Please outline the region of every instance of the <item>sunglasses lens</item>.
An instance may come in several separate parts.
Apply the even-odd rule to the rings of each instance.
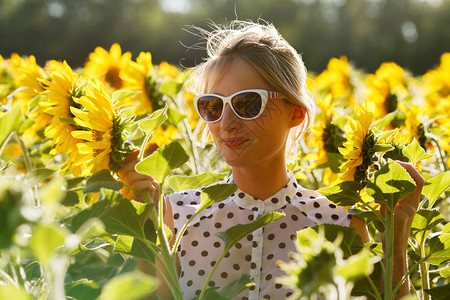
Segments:
[[[255,92],[246,92],[236,95],[232,100],[232,104],[235,111],[240,117],[250,119],[256,117],[260,112],[262,108],[262,100],[261,95]]]
[[[200,98],[199,98],[197,102],[197,106],[200,116],[206,121],[210,122],[218,120],[221,117],[223,108],[223,102],[220,98],[212,96],[204,96]]]

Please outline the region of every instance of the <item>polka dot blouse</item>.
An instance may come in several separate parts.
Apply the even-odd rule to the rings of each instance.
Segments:
[[[179,278],[180,283],[185,299],[190,299],[200,294],[202,288],[211,270],[224,249],[224,242],[214,234],[223,231],[235,225],[250,223],[259,215],[274,211],[286,213],[284,217],[265,226],[253,232],[236,244],[226,255],[219,265],[209,283],[210,287],[216,286],[221,287],[238,278],[245,273],[250,275],[256,284],[242,292],[235,299],[283,299],[293,292],[279,284],[275,279],[285,274],[276,266],[278,261],[290,261],[289,254],[296,251],[294,239],[297,231],[320,224],[327,223],[348,226],[351,216],[341,208],[334,205],[325,197],[315,191],[308,190],[298,185],[293,174],[289,171],[289,181],[287,185],[272,196],[262,201],[239,190],[223,201],[214,204],[199,214],[190,224],[183,236],[177,252],[181,267]],[[172,207],[175,233],[178,234],[183,226],[193,215],[201,203],[201,188],[167,195]],[[232,183],[232,177],[219,183]]]

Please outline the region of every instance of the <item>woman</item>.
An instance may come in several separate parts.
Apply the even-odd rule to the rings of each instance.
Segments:
[[[238,191],[222,202],[213,205],[204,211],[193,221],[182,239],[177,253],[180,264],[180,282],[185,298],[189,299],[199,294],[210,271],[223,249],[223,243],[215,234],[237,224],[249,223],[261,214],[273,211],[284,212],[286,216],[261,228],[242,240],[226,255],[212,279],[210,286],[223,286],[244,273],[251,275],[256,285],[238,295],[240,299],[283,299],[291,294],[290,290],[277,283],[274,279],[283,275],[276,265],[279,260],[288,261],[290,252],[296,251],[293,239],[298,230],[324,223],[331,223],[346,226],[355,226],[364,241],[368,241],[367,229],[362,221],[330,203],[325,197],[314,191],[307,190],[297,184],[293,174],[286,167],[286,156],[294,146],[297,139],[309,129],[314,118],[313,111],[314,104],[306,88],[306,70],[302,60],[295,50],[284,40],[273,26],[234,21],[229,27],[216,30],[208,34],[208,59],[196,67],[189,86],[196,95],[194,102],[201,118],[206,121],[215,145],[223,158],[231,167],[233,175],[224,182],[234,182],[238,187]],[[417,190],[404,199],[396,209],[395,225],[394,284],[398,282],[407,270],[406,249],[411,223],[418,205],[424,179],[410,164],[400,163],[411,175],[417,184]],[[201,188],[168,195],[166,222],[176,234],[200,204]],[[152,192],[158,187],[153,178],[138,174],[134,171],[135,159],[125,166],[121,173],[125,181],[139,191],[148,190]],[[404,283],[398,296],[408,294],[408,282]],[[127,190],[125,196],[135,198],[134,192]]]

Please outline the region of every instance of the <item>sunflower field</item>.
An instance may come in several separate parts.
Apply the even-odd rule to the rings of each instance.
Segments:
[[[115,43],[109,50],[98,47],[89,56],[83,68],[74,69],[64,61],[49,61],[43,66],[38,65],[34,56],[21,57],[15,53],[8,58],[0,57],[0,299],[138,299],[156,294],[155,272],[159,272],[175,299],[183,299],[178,283],[175,261],[176,249],[184,231],[177,235],[174,248],[169,247],[170,234],[163,222],[163,205],[153,205],[149,193],[141,195],[145,203],[127,199],[123,188],[131,188],[119,176],[119,168],[130,156],[137,155],[143,160],[135,167],[138,172],[154,176],[161,186],[160,199],[166,194],[204,186],[221,180],[231,172],[211,143],[204,146],[199,140],[204,127],[193,106],[193,96],[182,85],[191,74],[167,63],[153,64],[151,53],[141,53],[135,59]],[[304,140],[298,141],[299,151],[290,157],[288,166],[302,186],[320,191],[336,205],[344,206],[367,223],[372,242],[364,244],[353,229],[330,225],[305,229],[297,233],[298,250],[291,263],[281,265],[287,276],[278,280],[295,290],[293,298],[313,299],[321,293],[328,299],[348,299],[365,295],[373,299],[392,299],[400,287],[391,285],[392,265],[393,210],[402,197],[415,189],[414,180],[394,160],[409,162],[418,169],[426,181],[418,211],[414,220],[409,241],[408,254],[412,299],[447,299],[450,294],[450,192],[450,53],[444,53],[439,65],[420,76],[414,76],[393,61],[384,63],[372,74],[367,74],[349,63],[346,57],[332,58],[323,72],[309,75],[307,84],[317,104],[317,112],[313,130]],[[258,228],[283,216],[271,212],[248,224],[240,224],[222,233],[225,244],[224,254],[240,240]],[[244,273],[239,280],[220,288],[206,286],[197,299],[230,299],[252,284],[249,276]],[[213,203],[225,199],[237,189],[231,184],[204,188],[198,213]],[[138,265],[145,261],[151,271],[144,273]],[[388,208],[384,217],[380,211],[380,202]],[[384,290],[378,290],[380,278],[385,278]],[[386,236],[386,250],[381,245],[383,231]]]

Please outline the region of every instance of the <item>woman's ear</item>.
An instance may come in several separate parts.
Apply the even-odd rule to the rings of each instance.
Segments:
[[[302,106],[298,105],[294,107],[294,110],[292,114],[291,123],[291,127],[294,127],[299,125],[304,121],[305,117],[305,110]]]

